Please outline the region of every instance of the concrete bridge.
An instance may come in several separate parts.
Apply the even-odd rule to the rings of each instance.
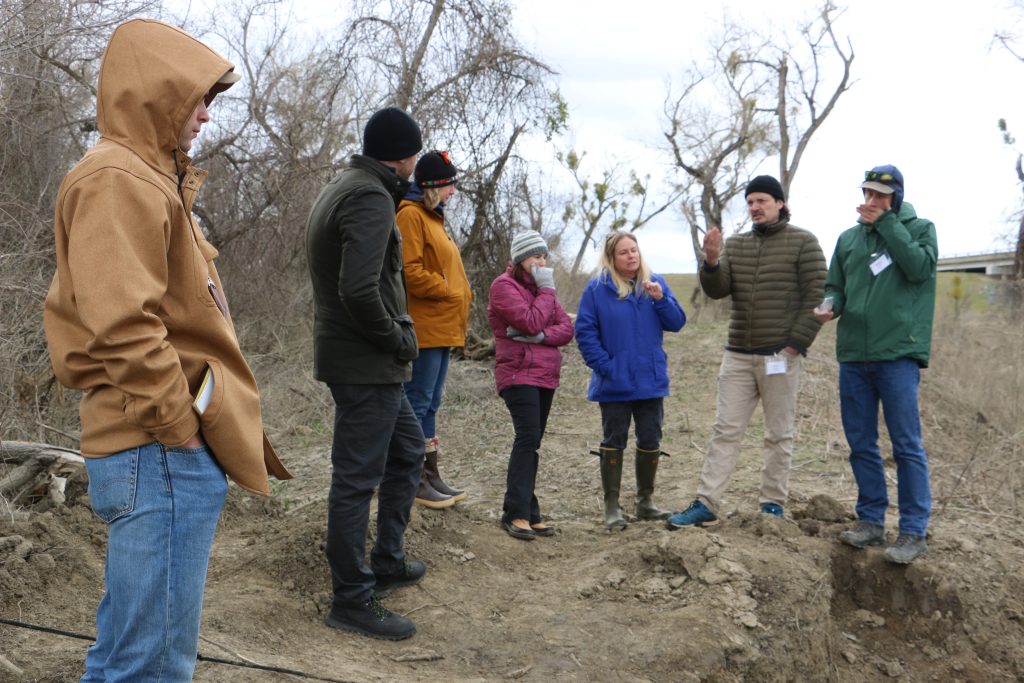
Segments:
[[[1010,277],[1014,272],[1014,263],[1015,253],[1012,249],[1005,251],[965,254],[939,258],[937,264],[937,272],[964,272],[983,273],[987,275],[999,277]]]

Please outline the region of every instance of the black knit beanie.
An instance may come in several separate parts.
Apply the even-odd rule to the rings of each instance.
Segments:
[[[753,178],[746,187],[744,197],[746,197],[753,193],[758,192],[765,193],[780,201],[785,201],[784,191],[779,181],[772,176],[764,175]]]
[[[446,151],[432,150],[423,155],[416,164],[414,177],[417,185],[424,189],[441,187],[457,183],[457,170]]]
[[[420,127],[407,113],[395,107],[387,107],[376,112],[369,118],[364,129],[363,140],[363,154],[380,161],[400,161],[416,154],[423,148]]]

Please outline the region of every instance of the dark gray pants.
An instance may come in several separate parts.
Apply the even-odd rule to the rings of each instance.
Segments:
[[[635,424],[636,446],[643,450],[655,450],[660,447],[662,435],[663,413],[663,398],[658,398],[619,402],[600,402],[603,432],[602,448],[626,449],[631,419]]]
[[[351,385],[329,384],[336,410],[331,457],[333,468],[328,507],[326,554],[331,570],[335,607],[368,601],[375,584],[375,574],[393,574],[401,571],[405,556],[403,539],[424,461],[424,439],[422,431],[400,384],[374,385]],[[378,488],[377,538],[371,553],[370,567],[365,561],[371,498]]]

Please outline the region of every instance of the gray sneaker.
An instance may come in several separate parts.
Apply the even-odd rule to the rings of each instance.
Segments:
[[[842,531],[839,535],[840,540],[844,543],[856,548],[863,548],[871,546],[880,546],[885,544],[885,534],[884,527],[880,525],[859,521],[853,529]]]
[[[916,558],[927,554],[928,550],[925,537],[900,533],[895,543],[888,547],[885,552],[886,559],[891,562],[901,564],[909,564]]]

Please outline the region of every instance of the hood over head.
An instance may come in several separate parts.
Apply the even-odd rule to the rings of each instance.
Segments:
[[[150,163],[162,168],[173,162],[173,151],[177,148],[179,134],[199,102],[205,98],[207,104],[218,94],[239,80],[230,62],[196,39],[176,27],[152,19],[135,19],[120,25],[112,35],[104,55],[100,70],[97,100],[97,125],[102,136],[126,146]]]

